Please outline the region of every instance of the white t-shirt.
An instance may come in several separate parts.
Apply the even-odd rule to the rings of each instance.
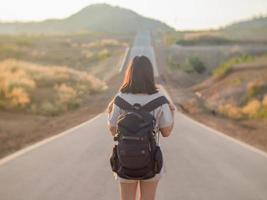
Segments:
[[[167,127],[171,125],[172,124],[174,119],[173,118],[171,111],[168,104],[166,103],[157,108],[151,112],[154,116],[156,120],[156,123],[155,130],[157,134],[156,137],[160,136],[159,135],[159,128]],[[138,103],[142,106],[156,98],[165,95],[159,91],[159,92],[152,94],[139,94],[125,93],[119,92],[116,94],[125,100],[129,103],[133,105],[133,104]],[[108,124],[114,127],[118,126],[117,125],[118,116],[122,114],[126,111],[124,110],[119,108],[117,105],[113,104],[112,112],[108,114]],[[160,144],[159,143],[156,139],[158,145]]]

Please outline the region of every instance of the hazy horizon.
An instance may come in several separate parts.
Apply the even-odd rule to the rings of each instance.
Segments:
[[[263,0],[254,0],[253,2],[249,0],[237,0],[234,2],[230,0],[221,1],[217,0],[201,0],[173,1],[169,0],[154,2],[151,0],[137,0],[133,2],[129,0],[108,0],[104,1],[94,0],[69,0],[67,3],[62,0],[53,1],[51,0],[43,1],[29,0],[25,0],[22,2],[16,2],[16,0],[9,0],[8,2],[0,3],[0,21],[4,22],[17,21],[39,21],[54,18],[65,18],[77,12],[83,8],[92,4],[101,3],[106,3],[111,5],[129,9],[134,11],[141,15],[159,20],[179,30],[215,29],[239,21],[252,18],[253,17],[267,14],[267,1]]]

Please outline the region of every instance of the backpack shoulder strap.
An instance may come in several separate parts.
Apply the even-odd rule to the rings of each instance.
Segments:
[[[121,97],[120,96],[116,96],[114,100],[114,104],[116,105],[122,109],[126,110],[130,110],[131,111],[136,109],[129,103]]]
[[[158,97],[149,102],[141,107],[141,110],[145,111],[150,112],[162,105],[166,103],[169,103],[169,101],[165,96],[162,96]]]

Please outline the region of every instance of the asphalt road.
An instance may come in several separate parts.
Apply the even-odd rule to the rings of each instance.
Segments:
[[[156,59],[154,49],[152,45],[152,44],[149,32],[138,32],[136,36],[129,55],[129,60],[130,60],[136,56],[143,55],[147,56],[150,60],[152,62],[154,74],[155,77],[158,77],[159,75]]]
[[[118,184],[114,179],[109,164],[109,158],[113,144],[112,138],[106,127],[107,114],[101,113],[95,118],[48,140],[44,141],[32,148],[23,150],[7,159],[0,161],[0,200],[119,200]],[[194,121],[181,113],[175,112],[175,124],[173,132],[169,137],[160,139],[164,157],[165,167],[165,172],[159,184],[157,195],[157,200],[267,200],[267,155],[226,137],[222,134]],[[137,37],[150,39],[146,33]]]

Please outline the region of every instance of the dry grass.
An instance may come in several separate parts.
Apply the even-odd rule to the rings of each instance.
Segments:
[[[109,38],[105,39],[103,39],[90,42],[89,43],[85,43],[81,44],[81,47],[86,48],[94,49],[98,48],[102,48],[113,47],[124,45],[122,43],[115,39]]]
[[[263,80],[254,80],[249,82],[248,81],[247,88],[247,97],[250,98],[254,97],[261,92],[261,91],[264,87],[265,83]]]
[[[267,101],[266,88],[267,82],[262,79],[258,79],[254,80],[245,82],[245,86],[242,92],[234,98],[233,97],[228,100],[225,100],[225,102],[228,102],[222,105],[220,105],[218,111],[225,116],[226,116],[232,119],[263,119],[267,118]],[[234,87],[242,87],[241,82],[239,82],[238,86],[235,85]],[[229,102],[230,101],[230,100],[235,103],[234,104]],[[232,80],[236,80],[238,78],[236,78]],[[227,86],[231,88],[231,85]]]
[[[265,94],[263,100],[262,101],[262,105],[267,108],[267,94]]]
[[[117,66],[121,59],[124,53],[125,47],[131,39],[129,36],[80,34],[78,35],[50,35],[28,36],[24,35],[14,36],[0,36],[0,158],[21,148],[79,124],[87,120],[93,116],[103,111],[103,110],[116,90],[120,81],[116,77],[113,82],[108,81],[118,73]],[[89,48],[87,44],[93,44],[95,42],[96,46]],[[109,90],[101,92],[107,88],[106,81],[109,86]]]
[[[256,117],[259,112],[259,111],[261,107],[262,106],[260,101],[258,99],[254,99],[250,101],[242,108],[242,113],[247,116],[251,118]]]
[[[220,113],[225,116],[232,119],[263,119],[267,118],[267,95],[262,94],[262,92],[266,92],[263,88],[264,88],[266,83],[262,81],[256,80],[257,81],[252,81],[247,84],[247,89],[243,92],[246,100],[244,104],[244,105],[237,106],[238,102],[238,100],[236,101],[235,105],[234,105],[230,103],[226,103],[222,105],[220,105],[218,109],[219,113]],[[242,96],[243,95],[238,96],[241,98]]]
[[[94,35],[88,34],[86,35],[41,35],[33,36],[29,35],[9,36],[0,36],[0,61],[3,60],[12,58],[13,59],[22,60],[49,65],[67,66],[73,68],[81,70],[86,70],[94,67],[104,61],[105,61],[114,56],[119,56],[127,44],[129,39],[110,35]]]
[[[240,119],[242,117],[242,113],[241,109],[231,104],[227,104],[219,107],[219,112],[225,116],[226,116],[233,119]]]
[[[0,62],[0,108],[5,109],[19,109],[41,114],[48,114],[55,115],[79,105],[81,98],[86,95],[104,90],[106,86],[103,82],[87,73],[62,66],[45,66],[27,62],[9,59],[4,61]],[[45,94],[42,95],[42,91],[46,91]]]

